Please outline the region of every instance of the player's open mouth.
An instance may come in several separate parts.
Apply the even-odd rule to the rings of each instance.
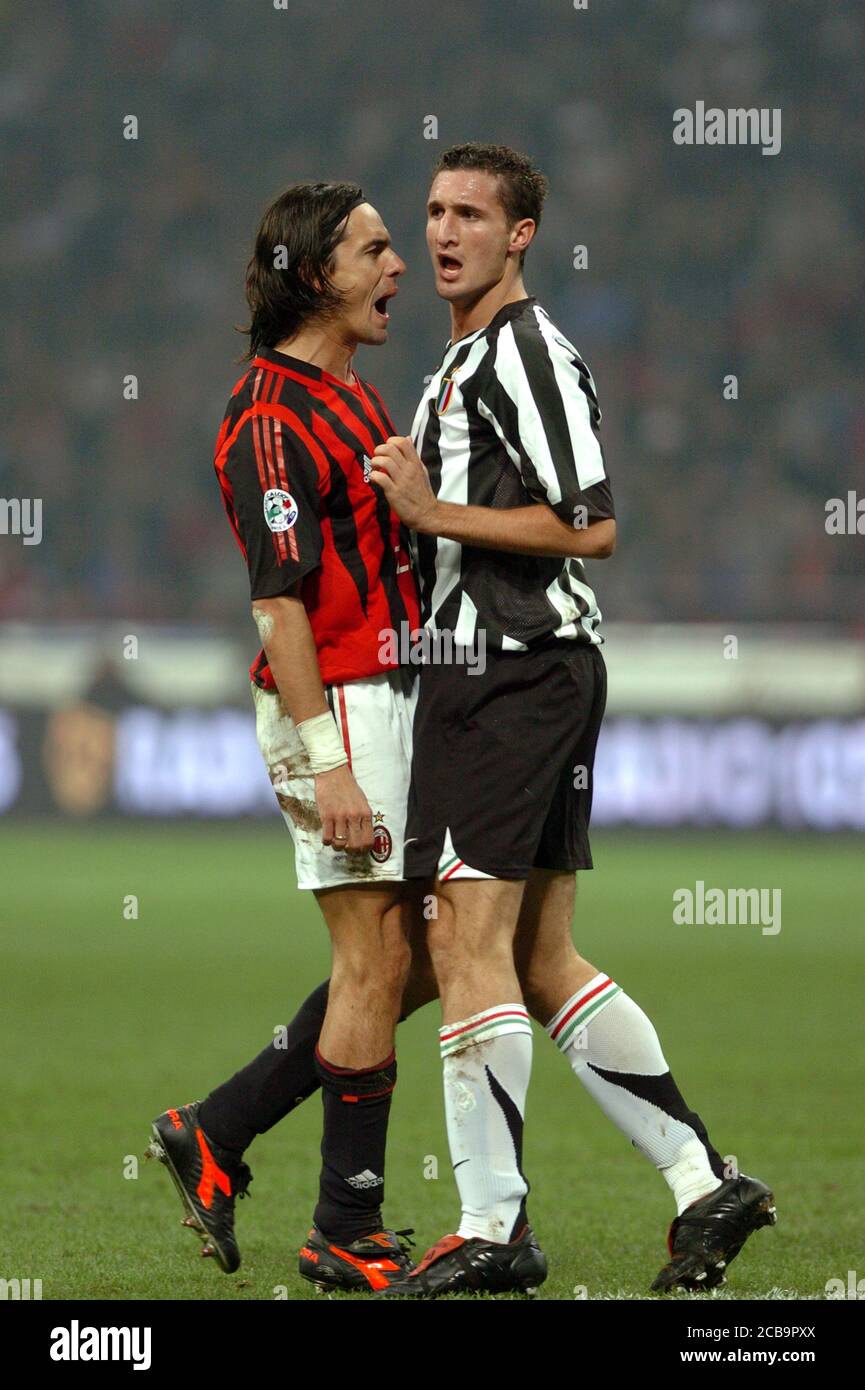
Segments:
[[[462,269],[462,263],[455,258],[449,255],[440,253],[437,258],[440,272],[445,278],[452,278]]]
[[[384,294],[375,301],[373,306],[376,314],[386,322],[389,320],[389,314],[387,310],[387,301],[391,298],[398,292],[394,290]]]

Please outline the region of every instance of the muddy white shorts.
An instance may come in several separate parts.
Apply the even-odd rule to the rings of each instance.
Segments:
[[[308,755],[278,693],[252,685],[258,742],[282,813],[293,840],[298,888],[319,889],[369,882],[403,880],[403,845],[412,753],[412,725],[417,695],[417,672],[409,668],[400,668],[368,678],[324,688],[349,760],[349,767],[373,810],[373,850],[363,854],[324,846]]]

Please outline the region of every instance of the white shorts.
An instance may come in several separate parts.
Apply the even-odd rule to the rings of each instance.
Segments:
[[[319,889],[369,882],[391,882],[403,880],[403,845],[412,756],[412,725],[417,695],[417,673],[403,667],[365,679],[324,688],[349,758],[350,769],[373,810],[373,850],[362,854],[324,846],[308,755],[278,693],[252,685],[258,743],[294,846],[297,881],[299,889]]]

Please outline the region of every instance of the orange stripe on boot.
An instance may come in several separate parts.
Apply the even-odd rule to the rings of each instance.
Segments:
[[[218,1166],[208,1146],[202,1130],[198,1127],[196,1134],[202,1160],[202,1175],[197,1190],[198,1195],[203,1205],[209,1209],[212,1205],[214,1189],[217,1186],[226,1198],[231,1196],[232,1191],[230,1178]]]
[[[348,1252],[334,1245],[330,1245],[331,1252],[337,1255],[361,1271],[373,1289],[382,1289],[389,1286],[389,1280],[380,1271],[384,1270],[399,1271],[399,1266],[391,1260],[366,1260],[353,1256]]]

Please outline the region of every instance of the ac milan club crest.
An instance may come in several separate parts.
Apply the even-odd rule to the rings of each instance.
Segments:
[[[374,817],[373,834],[373,845],[370,853],[372,858],[379,863],[384,863],[390,858],[393,846],[392,837],[389,831],[383,823],[383,813],[376,813]]]

